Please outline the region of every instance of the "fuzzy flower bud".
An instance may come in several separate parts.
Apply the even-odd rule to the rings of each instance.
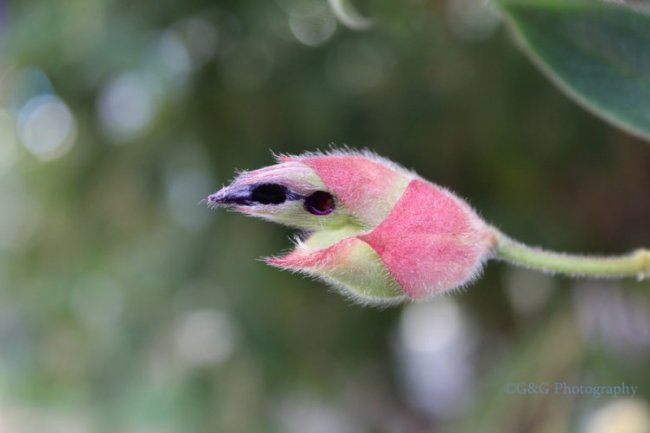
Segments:
[[[429,182],[393,163],[368,152],[336,152],[277,157],[276,165],[241,174],[229,185],[208,197],[208,205],[230,207],[247,214],[301,229],[308,233],[305,238],[296,242],[295,248],[286,255],[267,259],[267,263],[280,268],[302,273],[322,279],[357,301],[374,304],[398,302],[404,299],[421,300],[462,286],[475,278],[494,249],[496,240],[493,229],[484,223],[468,204],[445,189]]]

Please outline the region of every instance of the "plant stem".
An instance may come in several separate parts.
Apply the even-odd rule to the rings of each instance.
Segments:
[[[506,261],[512,264],[546,272],[563,274],[569,276],[580,277],[615,278],[635,277],[640,280],[650,277],[650,249],[640,249],[628,254],[617,256],[586,256],[553,252],[529,246],[511,239],[497,231],[497,242],[495,250],[495,258]]]

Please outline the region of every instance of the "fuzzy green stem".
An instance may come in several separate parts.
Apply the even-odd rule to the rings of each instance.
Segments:
[[[617,256],[585,256],[553,252],[529,246],[513,240],[502,234],[497,232],[497,241],[495,249],[495,258],[506,261],[512,264],[546,272],[563,274],[568,276],[577,277],[618,278],[635,277],[640,280],[650,277],[650,249],[640,249],[628,254]]]

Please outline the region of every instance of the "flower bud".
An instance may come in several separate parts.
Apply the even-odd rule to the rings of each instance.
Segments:
[[[207,198],[210,205],[231,207],[248,214],[306,230],[309,236],[297,242],[294,250],[284,256],[267,259],[268,264],[320,278],[354,299],[364,303],[391,303],[404,299],[420,300],[462,286],[477,276],[485,260],[492,254],[495,243],[494,231],[481,220],[468,204],[445,189],[426,181],[404,168],[370,153],[334,152],[326,154],[308,154],[300,156],[280,156],[276,165],[251,172],[244,172],[228,186]]]

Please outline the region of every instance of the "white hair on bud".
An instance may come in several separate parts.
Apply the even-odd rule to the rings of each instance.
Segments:
[[[323,151],[318,149],[314,151],[307,151],[297,155],[285,153],[277,153],[272,151],[272,155],[278,164],[283,158],[296,159],[300,159],[330,156],[353,157],[358,157],[365,158],[383,165],[388,168],[410,177],[419,177],[415,171],[408,169],[393,161],[380,155],[373,151],[367,148],[358,149],[349,147],[348,145],[336,145],[332,143],[328,150]]]

